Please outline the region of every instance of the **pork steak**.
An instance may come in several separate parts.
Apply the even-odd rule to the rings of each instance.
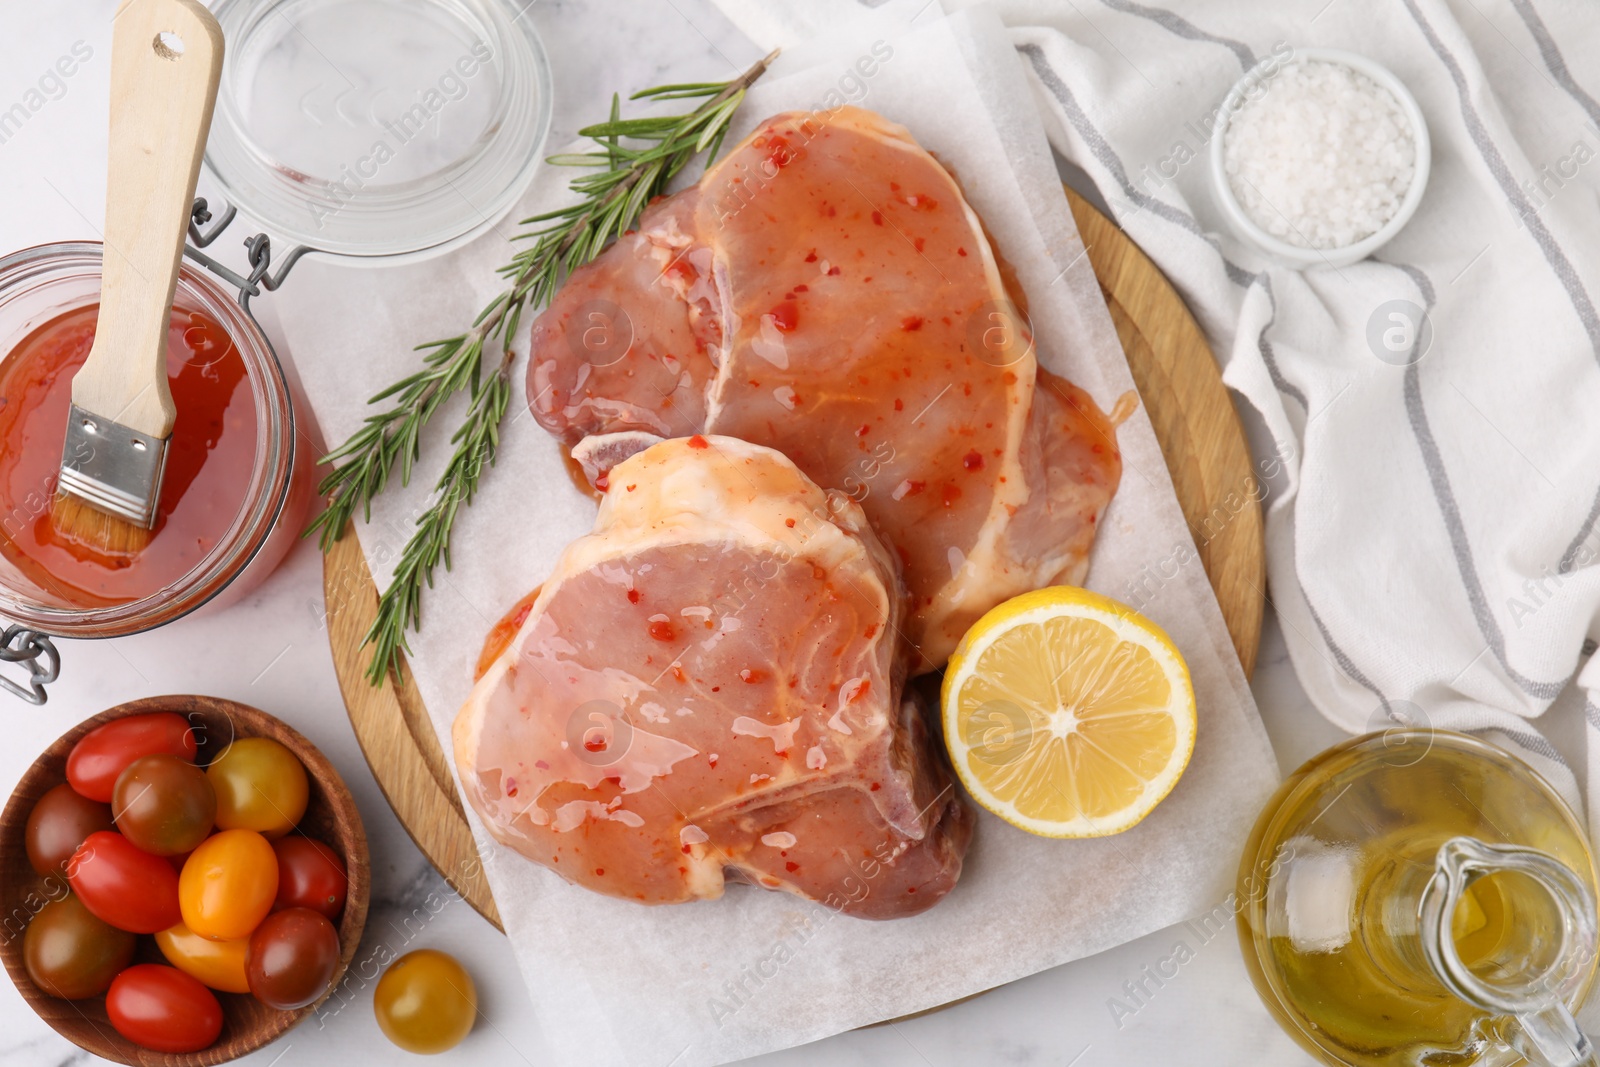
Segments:
[[[593,532],[570,544],[512,639],[478,681],[453,725],[455,755],[465,795],[497,839],[574,882],[602,893],[658,905],[719,896],[729,878],[792,892],[866,918],[892,918],[924,911],[949,892],[958,878],[973,823],[927,733],[922,712],[903,690],[909,649],[898,636],[905,600],[895,561],[846,494],[821,490],[780,452],[733,438],[694,436],[659,442],[614,466]]]

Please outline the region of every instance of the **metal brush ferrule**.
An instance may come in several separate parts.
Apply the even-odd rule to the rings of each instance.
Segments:
[[[114,421],[73,405],[70,410],[59,478],[59,489],[78,497],[96,509],[147,529],[155,525],[158,501],[168,453],[168,440],[137,432]]]

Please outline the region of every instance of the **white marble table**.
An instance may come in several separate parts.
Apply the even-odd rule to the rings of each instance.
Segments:
[[[227,611],[117,642],[63,643],[64,675],[44,710],[1,702],[0,784],[11,787],[36,753],[77,720],[119,701],[168,692],[204,692],[252,703],[283,717],[319,745],[341,770],[361,806],[371,845],[374,886],[366,937],[336,1011],[325,1011],[244,1063],[310,1065],[399,1061],[374,1024],[370,994],[382,961],[414,948],[437,947],[459,956],[477,978],[483,1018],[466,1043],[435,1061],[445,1065],[530,1063],[535,1020],[506,941],[436,876],[384,803],[355,743],[340,700],[323,627],[319,556],[305,543],[253,597]],[[1202,943],[1190,928],[1178,927],[1024,980],[933,1015],[863,1030],[763,1058],[759,1063],[941,1067],[959,1064],[1302,1064],[1309,1061],[1271,1021],[1249,985],[1232,932]],[[95,51],[64,87],[0,144],[0,253],[48,241],[96,237],[102,214],[111,0],[77,0],[72,5],[0,0],[0,111],[23,97],[57,56],[84,40]],[[721,75],[731,63],[747,64],[757,52],[704,0],[547,0],[531,10],[556,66],[557,104],[551,144],[565,143],[613,88]],[[1342,736],[1316,714],[1296,682],[1278,626],[1269,613],[1254,690],[1285,770]],[[40,1022],[9,983],[0,983],[0,1067],[77,1064],[92,1060]],[[1183,940],[1194,956],[1160,985],[1145,976]]]

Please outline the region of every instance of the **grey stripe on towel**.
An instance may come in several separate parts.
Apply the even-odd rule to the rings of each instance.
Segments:
[[[1594,126],[1600,130],[1600,103],[1578,84],[1572,76],[1559,49],[1530,0],[1509,0],[1533,37],[1539,48],[1542,60],[1556,82],[1585,110]]]
[[[1570,299],[1590,341],[1595,358],[1600,361],[1600,316],[1570,261],[1539,218],[1516,183],[1478,115],[1459,65],[1412,0],[1403,1],[1428,43],[1449,72],[1457,92],[1464,124],[1488,169],[1532,235]],[[1595,101],[1573,82],[1560,55],[1530,4],[1518,9],[1539,43],[1546,65],[1593,116]],[[1600,490],[1559,563],[1559,573],[1570,572],[1577,552],[1600,518]]]
[[[1257,339],[1258,348],[1275,387],[1300,403],[1302,409],[1310,410],[1305,393],[1282,375],[1266,332],[1276,320],[1276,299],[1266,272],[1256,273],[1242,268],[1222,255],[1219,242],[1202,228],[1196,219],[1174,207],[1137,189],[1130,181],[1123,163],[1077,102],[1070,89],[1061,79],[1037,45],[1020,45],[1018,51],[1028,58],[1041,82],[1060,104],[1065,114],[1102,166],[1118,184],[1124,197],[1135,205],[1175,224],[1206,242],[1218,255],[1231,282],[1245,288],[1262,283],[1272,308],[1272,314]]]
[[[1114,10],[1153,21],[1175,35],[1186,39],[1219,44],[1233,51],[1243,68],[1247,70],[1253,67],[1256,61],[1253,51],[1242,42],[1203,31],[1182,17],[1169,10],[1151,7],[1128,0],[1100,0],[1104,5]]]
[[[1481,157],[1513,209],[1526,226],[1568,295],[1588,336],[1596,359],[1600,361],[1600,316],[1570,261],[1538,216],[1511,174],[1502,156],[1490,137],[1474,105],[1463,73],[1453,54],[1448,50],[1412,0],[1403,0],[1431,48],[1446,68],[1455,85],[1464,124]]]

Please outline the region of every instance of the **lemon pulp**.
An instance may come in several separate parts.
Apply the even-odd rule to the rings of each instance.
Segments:
[[[1171,791],[1192,753],[1196,722],[1192,686],[1181,656],[1159,627],[1122,604],[1078,588],[1056,587],[1022,595],[993,609],[972,627],[951,659],[942,695],[946,740],[957,774],[980,804],[1025,830],[1056,837],[1087,837],[1119,832],[1137,823]]]

